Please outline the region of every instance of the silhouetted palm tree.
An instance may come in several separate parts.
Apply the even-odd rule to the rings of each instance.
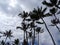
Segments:
[[[45,14],[44,14],[47,8],[46,8],[42,10],[42,6],[41,8],[35,9],[33,10],[33,14],[37,15],[38,17],[39,15],[38,20],[39,18],[42,19],[43,23],[44,23],[47,30],[52,40],[54,45],[56,45],[56,44],[53,37],[48,28],[43,18],[46,17],[51,16],[49,13]],[[32,20],[34,18],[33,16]],[[36,17],[35,16],[35,18],[36,18]]]
[[[6,43],[7,38],[11,39],[11,37],[13,37],[11,30],[8,31],[0,33],[4,35],[3,36],[7,37],[6,38],[5,41]]]
[[[26,29],[28,28],[28,25],[24,24],[26,22],[24,21],[28,19],[26,19],[28,16],[28,12],[23,11],[23,12],[18,15],[19,16],[23,18],[22,24],[23,22],[22,26],[23,24],[23,28],[19,27],[24,30],[24,35],[25,35],[25,31],[26,32],[26,39],[27,37],[27,33]],[[17,28],[19,28],[18,26]],[[25,36],[24,36],[24,37],[25,37]]]
[[[60,28],[56,25],[59,24],[60,24],[60,23],[59,19],[53,19],[52,21],[51,19],[51,24],[52,22],[51,26],[56,26],[59,32],[60,32]]]
[[[28,12],[23,11],[23,12],[18,15],[19,16],[23,18],[23,22],[28,16]]]
[[[5,45],[5,43],[2,39],[1,45]]]
[[[60,5],[60,0],[50,0],[49,4],[48,2],[45,1],[41,2],[45,5],[49,7],[52,7],[52,9],[50,9],[51,14],[54,15],[54,17],[58,20],[55,14],[57,13],[57,14],[60,14],[59,12],[57,13],[57,10],[60,9],[59,5]],[[55,7],[53,7],[54,5]],[[56,28],[57,28],[57,25]],[[57,8],[56,7],[57,7]]]
[[[35,37],[35,29],[36,25],[35,24],[35,20],[33,19],[31,23],[29,25],[31,29],[30,30],[32,33],[33,31],[32,41],[32,45],[34,45]],[[30,34],[30,36],[31,36],[31,35]]]
[[[19,39],[15,39],[14,43],[15,45],[19,45]]]
[[[39,33],[43,33],[44,32],[42,28],[41,30],[41,27],[37,27],[36,30],[36,31],[38,34],[38,45],[40,45],[39,42]]]
[[[27,35],[28,24],[25,24],[25,22],[22,22],[22,27],[18,26],[17,29],[19,29],[19,28],[24,31],[24,38],[25,40],[25,36],[28,42]],[[26,37],[25,35],[26,33]]]
[[[49,7],[53,7],[54,6],[60,9],[59,4],[60,6],[60,0],[50,0],[50,2],[48,2],[44,0],[42,3],[45,5]]]

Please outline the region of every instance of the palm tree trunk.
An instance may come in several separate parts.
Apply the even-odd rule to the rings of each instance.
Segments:
[[[35,39],[35,27],[32,29],[34,29],[34,33],[32,39],[32,45],[34,45]],[[34,24],[34,19],[33,22]]]
[[[24,40],[25,38],[25,30],[24,32]]]
[[[51,38],[54,45],[56,45],[56,44],[53,37],[48,28],[43,18],[41,18],[44,23],[47,30]]]
[[[7,39],[7,38],[6,36],[5,43]]]
[[[39,45],[39,32],[38,34],[38,45]]]
[[[35,28],[34,30],[34,34],[32,40],[32,45],[34,45],[35,39]]]
[[[26,32],[26,39],[28,43],[28,39],[27,30]]]
[[[56,25],[55,25],[59,32],[60,32],[60,30],[58,26]]]

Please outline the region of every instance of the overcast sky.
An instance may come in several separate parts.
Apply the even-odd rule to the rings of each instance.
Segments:
[[[29,12],[30,11],[34,9],[32,8],[36,8],[38,6],[42,6],[41,2],[43,1],[41,0],[0,0],[0,31],[10,30],[10,29],[14,32],[13,35],[18,38],[22,39],[23,35],[22,37],[23,33],[23,31],[17,30],[16,31],[16,26],[19,26],[21,22],[22,19],[17,16],[18,14],[24,10]],[[47,31],[46,31],[42,34],[40,34],[40,44],[43,45],[53,45],[53,44],[49,35]],[[57,44],[58,45],[60,45],[60,34],[55,27],[49,27],[50,30],[53,35],[55,40]],[[50,23],[51,18],[52,19],[51,17],[43,19],[46,21],[47,21],[47,25],[51,24]],[[60,17],[59,15],[58,17]],[[60,26],[59,24],[58,26]],[[49,0],[47,0],[47,1],[48,1]],[[43,25],[43,27],[44,27],[44,26]],[[45,28],[45,30],[46,30],[46,29]],[[17,34],[17,32],[18,32],[18,33]],[[22,36],[19,36],[20,35]]]

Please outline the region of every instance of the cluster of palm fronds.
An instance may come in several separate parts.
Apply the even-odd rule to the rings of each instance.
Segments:
[[[44,0],[42,3],[44,3],[42,4],[48,6],[43,9],[42,7],[38,7],[37,9],[35,8],[31,11],[29,13],[24,11],[17,16],[19,16],[23,19],[21,23],[21,27],[19,26],[16,27],[16,29],[20,29],[20,30],[24,31],[24,38],[22,44],[23,45],[29,45],[29,38],[31,41],[30,45],[34,45],[35,41],[35,40],[37,37],[36,35],[38,35],[38,41],[38,45],[40,45],[39,42],[39,38],[40,38],[39,34],[44,32],[43,28],[37,25],[37,24],[41,25],[39,24],[44,24],[46,29],[48,32],[50,36],[53,43],[53,45],[57,45],[50,31],[50,30],[47,25],[44,19],[44,17],[54,16],[54,20],[53,18],[51,21],[52,24],[49,26],[56,26],[56,27],[60,33],[60,28],[56,25],[59,24],[60,24],[60,22],[59,17],[58,19],[56,15],[60,14],[60,11],[57,9],[60,9],[59,4],[60,6],[60,1],[58,0],[50,0],[49,4],[48,2]],[[10,40],[12,36],[13,37],[11,34],[12,34],[11,30],[4,32],[0,32],[2,34],[4,35],[2,36],[6,36],[5,42],[4,40],[3,42],[2,40],[1,45],[5,45],[5,43],[8,37]],[[19,39],[18,39],[13,42],[15,43],[11,45],[19,45]],[[48,7],[51,7],[51,10],[50,8],[48,13],[45,13]],[[40,21],[41,19],[42,21],[43,22]],[[6,44],[9,45],[9,43]]]

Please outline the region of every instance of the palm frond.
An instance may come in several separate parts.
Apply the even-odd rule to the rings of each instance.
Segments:
[[[31,19],[24,19],[27,21],[31,21]]]
[[[18,26],[17,25],[16,29],[22,29],[22,27]]]
[[[51,0],[49,1],[53,4],[51,5],[56,5],[58,0]]]
[[[54,5],[45,1],[43,1],[42,4],[48,6],[49,7],[53,7]]]
[[[47,11],[47,6],[46,8],[44,8],[42,12],[45,13],[46,9]]]
[[[52,25],[48,25],[51,26],[56,26],[54,24],[50,24]]]
[[[60,14],[60,10],[59,12],[56,13],[59,14]]]
[[[42,22],[35,22],[39,24],[45,24]]]
[[[56,8],[52,8],[51,10],[50,8],[50,12],[53,14],[54,14],[58,11],[57,10]]]

